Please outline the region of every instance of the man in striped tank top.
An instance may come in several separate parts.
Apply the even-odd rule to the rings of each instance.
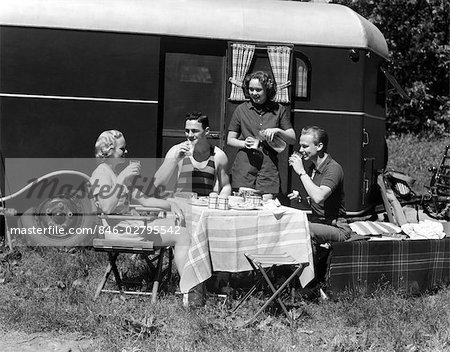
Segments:
[[[155,186],[167,186],[174,175],[177,177],[177,181],[175,191],[180,192],[194,192],[201,196],[206,196],[211,192],[215,191],[223,195],[231,195],[231,186],[227,172],[228,168],[228,159],[225,153],[219,148],[211,144],[207,138],[210,131],[208,117],[199,112],[196,113],[187,113],[185,123],[185,132],[187,140],[170,148],[166,155],[163,163],[155,175]]]

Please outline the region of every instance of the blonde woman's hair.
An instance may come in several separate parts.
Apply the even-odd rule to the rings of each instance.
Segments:
[[[108,158],[111,156],[116,146],[117,140],[123,137],[123,135],[120,131],[116,130],[109,130],[101,133],[97,140],[95,144],[95,157],[103,159]]]

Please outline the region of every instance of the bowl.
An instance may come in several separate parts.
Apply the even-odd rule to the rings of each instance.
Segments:
[[[230,205],[235,204],[245,203],[244,202],[244,198],[240,196],[229,196],[228,199],[228,201]]]

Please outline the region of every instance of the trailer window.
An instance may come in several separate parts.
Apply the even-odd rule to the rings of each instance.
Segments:
[[[220,130],[219,118],[221,115],[221,106],[220,102],[222,98],[222,89],[224,70],[223,58],[219,56],[202,55],[181,53],[167,53],[165,58],[164,105],[164,129],[179,129],[183,128],[184,117],[187,112],[194,111],[200,111],[209,116],[212,130]]]
[[[302,98],[307,99],[309,95],[309,85],[308,87],[310,69],[308,64],[306,60],[297,56],[295,60],[296,62],[296,79],[295,94],[296,98]]]
[[[231,88],[229,98],[230,101],[239,101],[248,100],[243,89],[245,78],[248,74],[257,71],[262,70],[271,74],[277,85],[277,91],[273,101],[284,103],[289,103],[289,87],[291,86],[290,75],[290,70],[292,46],[284,45],[261,45],[238,43],[234,43],[230,45],[231,54],[230,57],[231,76],[229,80],[231,84]]]

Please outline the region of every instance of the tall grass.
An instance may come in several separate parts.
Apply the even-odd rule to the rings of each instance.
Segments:
[[[401,136],[392,136],[387,139],[388,151],[388,163],[387,168],[404,172],[416,180],[414,190],[422,194],[425,190],[425,186],[429,184],[431,174],[428,170],[429,167],[438,166],[445,150],[445,146],[450,145],[450,137],[446,137],[438,139],[434,137],[429,139],[421,138],[414,135],[403,135]]]
[[[450,351],[450,289],[443,288],[437,292],[414,297],[403,296],[387,288],[381,288],[370,296],[344,293],[336,301],[306,300],[297,299],[291,308],[296,320],[292,327],[282,314],[272,309],[263,313],[256,324],[243,328],[242,323],[253,315],[262,302],[255,296],[233,316],[229,310],[236,302],[211,297],[205,307],[193,310],[183,308],[180,297],[171,293],[163,294],[157,304],[151,305],[148,297],[110,296],[103,294],[94,302],[94,293],[107,263],[106,255],[87,249],[30,248],[19,247],[13,252],[0,254],[0,275],[3,280],[0,284],[0,327],[4,330],[14,329],[29,332],[76,332],[91,338],[95,341],[90,351],[119,351],[123,352],[154,351],[353,351]],[[428,182],[427,166],[438,164],[444,147],[450,140],[424,141],[411,136],[388,139],[390,167],[416,177],[419,189]]]

